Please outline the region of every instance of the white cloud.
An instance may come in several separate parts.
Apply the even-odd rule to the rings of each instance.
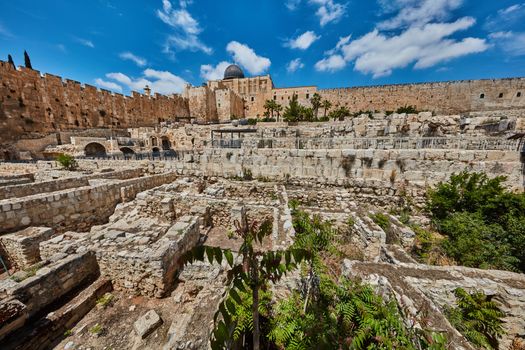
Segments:
[[[427,68],[446,61],[469,54],[485,51],[489,46],[485,39],[473,38],[466,38],[459,41],[447,38],[456,32],[470,28],[475,22],[474,18],[464,17],[454,22],[448,23],[437,23],[427,24],[421,27],[411,27],[398,35],[390,36],[381,33],[376,29],[357,39],[342,45],[338,48],[334,49],[329,57],[317,62],[316,67],[319,70],[331,71],[343,68],[342,62],[354,62],[354,69],[365,74],[372,74],[374,78],[390,75],[394,69],[406,67],[413,64],[416,69]]]
[[[319,61],[315,64],[315,69],[319,71],[323,71],[334,72],[342,69],[346,66],[346,62],[342,56],[338,54],[334,54],[330,56]]]
[[[168,36],[164,45],[164,52],[173,55],[173,47],[174,47],[180,50],[201,51],[207,54],[211,54],[214,51],[200,40],[199,35],[202,31],[199,23],[190,13],[186,7],[192,3],[192,1],[185,0],[179,1],[180,9],[174,9],[172,3],[168,0],[163,0],[163,5],[162,9],[157,10],[157,16],[165,23],[174,29],[175,33]]]
[[[337,22],[342,18],[346,11],[346,3],[345,5],[337,3],[333,0],[309,0],[309,3],[318,6],[318,11],[317,9],[316,14],[319,18],[321,27],[331,22]]]
[[[113,91],[122,92],[122,87],[114,82],[108,81],[103,80],[103,79],[102,79],[99,78],[95,79],[96,86],[97,85],[102,88],[108,89]]]
[[[489,37],[495,45],[500,47],[504,51],[508,54],[514,56],[520,56],[525,55],[525,32],[515,32],[509,31],[507,32],[500,32],[490,33]]]
[[[58,50],[59,50],[64,53],[67,53],[67,49],[65,45],[63,44],[57,44],[56,46]]]
[[[214,67],[213,66],[208,64],[206,65],[201,65],[200,70],[200,75],[203,79],[208,80],[218,80],[223,79],[225,70],[231,63],[224,61],[222,61]]]
[[[181,93],[186,85],[186,81],[180,77],[173,74],[167,71],[159,71],[151,69],[146,69],[143,73],[144,76],[136,79],[119,72],[106,74],[107,78],[114,80],[126,86],[131,90],[142,91],[147,84],[151,89],[154,92],[167,95],[177,93]]]
[[[130,52],[123,52],[119,54],[119,57],[124,60],[129,60],[134,62],[137,66],[142,67],[146,65],[147,64],[147,60],[134,54]]]
[[[95,48],[95,47],[94,43],[90,40],[85,39],[76,37],[75,40],[76,41],[82,45],[87,46],[85,47]]]
[[[516,29],[515,27],[523,28],[522,24],[525,19],[525,3],[517,4],[501,9],[495,14],[488,17],[485,22],[484,28],[492,32],[510,31]]]
[[[227,45],[226,50],[233,55],[234,61],[238,63],[248,70],[252,75],[260,74],[267,70],[270,67],[271,63],[270,59],[257,55],[254,50],[247,46],[236,41],[232,41]]]
[[[304,68],[304,62],[303,64],[300,58],[297,58],[292,60],[287,64],[287,68],[286,68],[289,73],[292,73],[300,69]]]
[[[291,11],[293,11],[297,9],[301,2],[301,0],[289,0],[285,1],[285,6]]]
[[[294,39],[290,39],[286,44],[286,46],[291,47],[289,48],[304,50],[308,49],[314,42],[321,38],[321,36],[317,36],[314,31],[307,31]]]
[[[379,23],[378,28],[384,30],[390,30],[409,27],[420,26],[436,21],[442,21],[448,19],[450,12],[462,6],[463,0],[395,0],[388,3],[381,1],[382,4],[385,11],[400,11],[394,17]]]

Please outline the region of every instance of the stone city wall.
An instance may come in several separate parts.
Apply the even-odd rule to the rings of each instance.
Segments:
[[[447,113],[464,113],[474,111],[483,111],[513,109],[525,109],[525,78],[509,78],[505,79],[472,80],[415,84],[393,85],[347,88],[323,89],[318,91],[322,98],[331,101],[334,107],[345,106],[352,112],[363,111],[394,111],[403,106],[414,106],[417,110]]]
[[[133,92],[131,97],[112,93],[106,90],[98,90],[95,86],[82,85],[78,82],[49,74],[41,76],[39,71],[21,67],[15,69],[6,62],[0,61],[0,129],[2,137],[0,143],[9,142],[17,139],[24,134],[55,132],[59,130],[67,130],[93,128],[120,128],[158,125],[161,121],[190,116],[187,100],[177,95],[169,97],[157,94],[151,97]]]
[[[173,181],[177,177],[173,172],[123,181],[117,183],[94,185],[48,193],[39,194],[27,197],[0,201],[0,232],[8,232],[34,225],[48,226],[56,229],[60,232],[67,230],[74,230],[83,231],[98,223],[104,222],[113,212],[117,203],[131,199],[139,192]]]

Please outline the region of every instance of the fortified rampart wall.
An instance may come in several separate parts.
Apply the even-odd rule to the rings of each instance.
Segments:
[[[151,97],[134,92],[130,97],[104,90],[98,90],[96,87],[49,74],[41,75],[39,71],[21,67],[14,69],[8,62],[0,61],[0,130],[1,134],[0,143],[7,142],[18,139],[20,135],[37,133],[42,134],[64,130],[68,130],[92,128],[121,128],[157,125],[162,121],[189,116],[188,101],[179,95],[167,96],[157,94]]]
[[[469,112],[514,109],[525,109],[525,78],[507,78],[509,79],[471,80],[446,82],[411,84],[329,89],[324,89],[317,91],[323,98],[329,100],[335,106],[346,106],[351,112],[364,111],[394,111],[403,106],[414,106],[417,110],[441,113],[465,113]]]

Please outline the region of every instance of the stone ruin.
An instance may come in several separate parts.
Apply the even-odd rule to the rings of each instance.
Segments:
[[[462,170],[482,171],[491,176],[506,175],[509,188],[523,192],[523,142],[518,138],[508,138],[525,130],[524,118],[515,116],[510,124],[499,118],[500,131],[478,127],[487,121],[487,116],[470,117],[469,124],[463,124],[460,117],[443,118],[422,113],[418,115],[359,117],[347,122],[288,126],[279,123],[256,126],[237,143],[210,139],[211,126],[185,126],[162,131],[166,135],[194,148],[178,150],[175,157],[120,157],[78,158],[78,171],[62,171],[54,161],[38,161],[26,163],[0,163],[0,253],[8,271],[0,276],[0,349],[207,349],[215,311],[225,291],[227,265],[196,263],[182,267],[179,260],[183,254],[199,244],[236,249],[241,241],[228,238],[235,221],[271,219],[273,232],[264,243],[264,250],[284,249],[295,241],[290,206],[292,200],[308,213],[317,214],[343,231],[346,226],[345,260],[340,263],[341,274],[366,281],[387,297],[396,299],[416,325],[447,333],[452,349],[472,349],[471,345],[451,325],[443,314],[443,307],[454,302],[453,290],[458,287],[481,290],[498,300],[506,313],[504,328],[507,333],[500,343],[500,349],[507,349],[514,338],[525,336],[525,276],[519,273],[475,269],[458,266],[429,266],[417,262],[407,253],[414,243],[415,233],[390,214],[391,229],[385,231],[370,218],[371,213],[385,212],[410,200],[417,208],[422,206],[426,189]],[[277,295],[285,295],[299,286],[299,275],[292,274],[273,287]],[[430,121],[439,122],[437,138],[427,136]],[[144,131],[143,138],[151,140],[151,131]],[[422,216],[415,218],[424,224],[427,219]]]

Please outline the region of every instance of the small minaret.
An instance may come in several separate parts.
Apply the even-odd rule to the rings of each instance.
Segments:
[[[151,94],[151,90],[149,86],[147,84],[144,89],[144,91],[145,95],[149,97]]]

